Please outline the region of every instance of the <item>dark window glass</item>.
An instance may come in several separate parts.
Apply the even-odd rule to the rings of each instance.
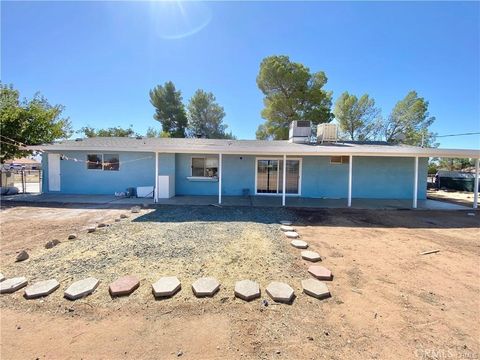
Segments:
[[[87,155],[87,169],[97,169],[101,170],[102,168],[102,156],[99,154],[91,154]]]
[[[205,159],[203,158],[192,158],[192,176],[200,177],[204,177],[205,175]]]
[[[104,170],[113,171],[118,171],[119,169],[119,155],[117,154],[105,154],[103,155],[104,163]]]

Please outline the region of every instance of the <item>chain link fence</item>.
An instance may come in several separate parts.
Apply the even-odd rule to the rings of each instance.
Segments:
[[[11,188],[15,188],[18,189],[18,193],[41,193],[42,174],[42,170],[8,170],[2,169],[0,172],[0,186],[2,189],[2,195],[9,189],[8,193],[16,192],[17,191]]]

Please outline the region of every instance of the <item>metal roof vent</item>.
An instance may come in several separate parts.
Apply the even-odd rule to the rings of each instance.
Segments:
[[[301,144],[309,143],[312,131],[311,122],[309,121],[304,121],[292,121],[289,128],[289,142],[298,143],[303,143]]]
[[[338,133],[337,126],[338,125],[334,124],[322,123],[324,124],[318,124],[317,129],[317,141],[321,143],[328,142],[337,142],[338,138]]]

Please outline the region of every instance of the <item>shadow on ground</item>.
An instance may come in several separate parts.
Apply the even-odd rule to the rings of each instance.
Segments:
[[[292,208],[261,208],[239,207],[195,206],[185,206],[159,205],[152,211],[136,218],[133,222],[191,222],[195,221],[216,222],[226,222],[230,221],[241,222],[254,222],[266,224],[277,223],[281,220],[289,220],[299,226],[320,225],[332,227],[341,227],[346,226],[351,227],[404,228],[480,228],[480,213],[471,211],[384,210],[332,209]]]

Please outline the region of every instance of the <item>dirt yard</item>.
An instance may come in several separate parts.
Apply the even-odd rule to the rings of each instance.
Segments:
[[[456,191],[448,190],[450,191],[443,190],[429,189],[427,193],[427,197],[434,200],[443,201],[465,206],[472,207],[474,199],[474,195],[473,192],[461,191]]]
[[[26,276],[30,282],[54,277],[61,282],[61,288],[48,297],[37,300],[24,300],[23,291],[0,296],[0,359],[165,359],[171,358],[208,359],[480,359],[480,213],[470,217],[467,212],[319,210],[246,208],[188,207],[164,206],[131,214],[128,209],[11,207],[1,211],[0,271],[8,277]],[[292,219],[303,240],[322,255],[322,265],[333,271],[334,278],[328,285],[333,297],[320,301],[301,293],[301,280],[309,278],[307,263],[300,258],[300,251],[290,246],[277,223],[281,219]],[[96,276],[102,283],[90,297],[72,302],[63,298],[63,291],[71,282],[87,276]],[[153,300],[150,284],[164,275],[176,275],[182,282],[182,290],[171,300]],[[141,280],[140,288],[129,297],[113,299],[108,295],[108,283],[124,274],[137,275]],[[285,281],[293,287],[297,296],[292,305],[274,304],[263,289],[273,280]],[[193,296],[189,283],[200,276],[215,276],[221,283],[221,290],[213,298],[198,299]],[[234,282],[246,278],[259,281],[262,291],[262,298],[246,304],[233,296]],[[21,263],[14,263],[16,251],[27,249],[31,259]],[[87,235],[86,227],[101,222],[111,225]],[[62,244],[48,250],[44,248],[46,241],[60,239]],[[117,223],[113,221],[123,212],[130,217]],[[77,232],[79,239],[65,240],[70,232]],[[428,255],[418,255],[423,251],[436,249],[441,252]],[[262,299],[268,300],[268,306],[262,305]]]

